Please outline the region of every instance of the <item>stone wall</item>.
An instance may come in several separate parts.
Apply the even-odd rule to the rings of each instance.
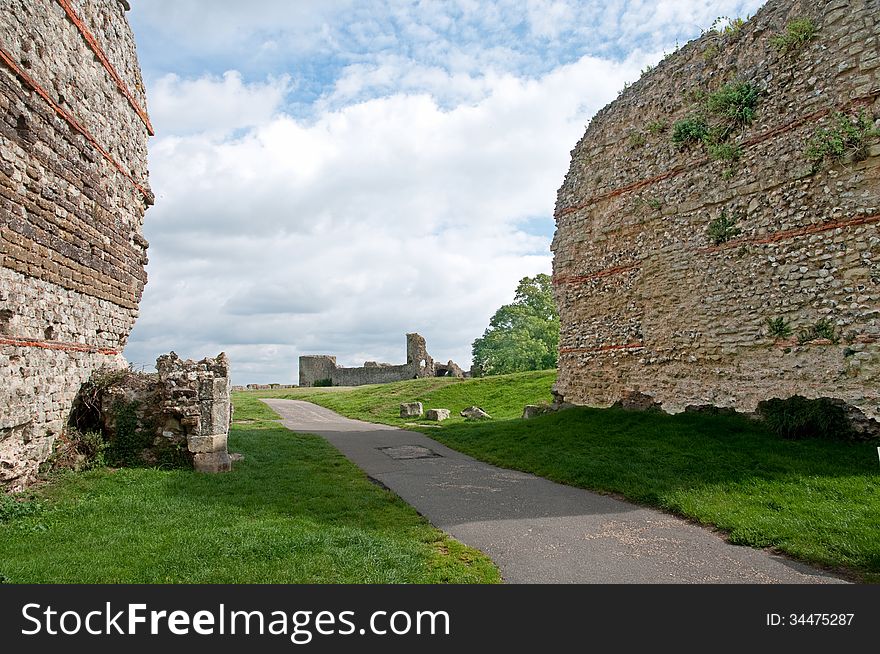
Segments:
[[[206,472],[223,472],[231,469],[231,460],[226,447],[232,412],[230,389],[229,363],[225,353],[199,361],[182,360],[173,352],[157,358],[155,374],[127,370],[101,369],[81,388],[73,405],[70,422],[81,433],[100,431],[109,446],[110,463],[133,465],[192,465],[196,470]],[[114,454],[122,460],[113,461]]]
[[[230,399],[230,379],[228,359],[224,353],[215,358],[207,358],[200,361],[181,360],[174,352],[161,356],[157,361],[158,380],[164,399],[161,411],[162,421],[157,430],[157,438],[175,439],[180,436],[186,439],[188,451],[192,454],[194,470],[204,472],[224,472],[232,469],[227,447],[228,432],[232,416],[232,407]]]
[[[313,386],[318,382],[335,386],[354,386],[384,383],[427,377],[443,376],[464,377],[460,367],[450,360],[447,364],[436,364],[427,351],[425,339],[417,333],[406,334],[407,354],[407,363],[400,365],[372,362],[365,362],[364,366],[347,368],[336,365],[336,356],[324,355],[308,355],[299,357],[299,385],[304,387]]]
[[[147,182],[147,138],[151,133],[133,37],[124,15],[126,3],[108,0],[6,0],[0,16],[0,485],[12,490],[25,484],[49,454],[56,435],[63,429],[78,388],[100,367],[124,367],[121,354],[135,319],[144,284],[147,245],[141,230],[146,207],[154,201]]]
[[[809,161],[804,149],[818,131],[860,117],[880,127],[880,4],[875,0],[806,2],[771,0],[738,31],[705,34],[659,64],[596,115],[572,153],[571,166],[557,197],[553,284],[561,320],[558,394],[573,403],[607,406],[634,390],[649,394],[671,412],[703,403],[752,411],[761,399],[796,395],[837,397],[880,419],[880,150],[876,136],[865,138],[863,151],[840,160]],[[741,159],[718,159],[703,145],[679,148],[671,140],[674,123],[705,108],[707,96],[727,83],[748,83],[759,91],[755,119],[731,133],[728,144],[739,149]],[[814,39],[785,53],[771,42],[795,19],[809,18],[817,28]],[[710,239],[710,225],[718,226],[721,217],[736,219],[728,240]],[[817,338],[810,328],[823,320],[834,325],[833,339]],[[790,327],[791,336],[775,337],[766,320],[777,318]]]

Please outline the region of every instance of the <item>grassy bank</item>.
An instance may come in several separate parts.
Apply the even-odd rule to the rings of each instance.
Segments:
[[[414,420],[399,418],[399,403],[421,401],[425,408],[448,408],[453,416],[442,424],[448,426],[466,422],[459,415],[460,410],[473,405],[479,406],[496,419],[520,418],[525,405],[551,400],[550,389],[556,378],[556,371],[537,371],[500,376],[465,380],[442,378],[419,379],[380,385],[371,385],[348,389],[332,388],[303,388],[237,393],[236,398],[246,398],[254,396],[306,400],[331,409],[345,416],[373,422],[398,426],[410,425]],[[437,423],[418,421],[428,425]]]
[[[442,427],[423,431],[451,447],[497,465],[534,473],[566,484],[619,495],[726,530],[732,543],[774,548],[815,564],[851,571],[865,580],[880,581],[880,472],[875,445],[816,440],[788,441],[768,433],[760,424],[741,416],[671,415],[579,408],[525,421],[516,419],[525,403],[540,401],[549,390],[553,374],[532,373],[430,386],[427,380],[320,393],[306,388],[286,394],[315,402],[352,417],[392,424],[402,421],[394,416],[399,402],[423,399],[427,406],[457,409],[459,404],[478,404],[497,417],[486,423],[444,422]]]
[[[0,508],[0,581],[19,583],[489,583],[499,581],[498,571],[486,556],[443,535],[395,496],[371,483],[363,474],[320,437],[295,434],[269,421],[277,417],[263,404],[251,397],[236,401],[236,420],[253,421],[232,426],[229,449],[246,454],[229,475],[204,475],[182,470],[130,469],[105,469],[66,475],[39,490],[33,502]]]

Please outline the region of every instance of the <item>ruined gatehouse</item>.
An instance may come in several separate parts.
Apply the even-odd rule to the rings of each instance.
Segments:
[[[574,403],[608,406],[634,390],[650,396],[670,412],[706,404],[752,411],[762,399],[795,395],[840,398],[875,419],[880,418],[880,149],[880,5],[876,0],[820,1],[770,0],[752,19],[724,30],[710,31],[658,64],[596,115],[572,153],[571,166],[557,195],[553,274],[561,324],[557,394]]]
[[[320,385],[329,386],[354,386],[384,383],[429,377],[466,377],[465,373],[457,364],[450,360],[445,364],[436,363],[427,351],[425,339],[417,333],[406,334],[406,343],[407,363],[399,365],[366,361],[363,367],[344,367],[336,365],[336,357],[329,355],[308,355],[299,357],[299,385],[305,387]]]

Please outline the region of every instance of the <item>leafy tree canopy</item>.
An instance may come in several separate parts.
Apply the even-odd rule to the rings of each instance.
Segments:
[[[489,326],[482,336],[473,342],[472,351],[475,376],[504,374],[523,371],[556,368],[560,324],[552,292],[552,283],[549,275],[539,274],[532,278],[526,276],[518,284],[514,301],[498,309],[491,319]]]

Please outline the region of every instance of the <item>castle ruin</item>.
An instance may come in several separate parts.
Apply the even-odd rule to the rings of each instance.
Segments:
[[[336,365],[336,357],[328,355],[308,355],[299,357],[299,385],[303,387],[320,386],[354,386],[385,383],[427,377],[465,377],[463,370],[451,360],[446,364],[435,363],[432,357],[427,352],[425,339],[417,333],[406,334],[407,364],[398,365],[366,361],[363,367],[344,367]]]
[[[558,395],[571,402],[605,407],[634,391],[649,395],[670,412],[692,405],[712,405],[752,411],[762,399],[795,395],[840,398],[875,419],[880,418],[880,149],[880,6],[876,0],[822,1],[770,0],[751,20],[726,30],[710,31],[661,62],[596,115],[572,153],[571,165],[557,196],[553,270],[555,294],[561,320]],[[723,110],[735,108],[748,102],[753,114],[731,114],[740,122],[724,124]],[[835,151],[834,135],[844,134],[845,151]]]

